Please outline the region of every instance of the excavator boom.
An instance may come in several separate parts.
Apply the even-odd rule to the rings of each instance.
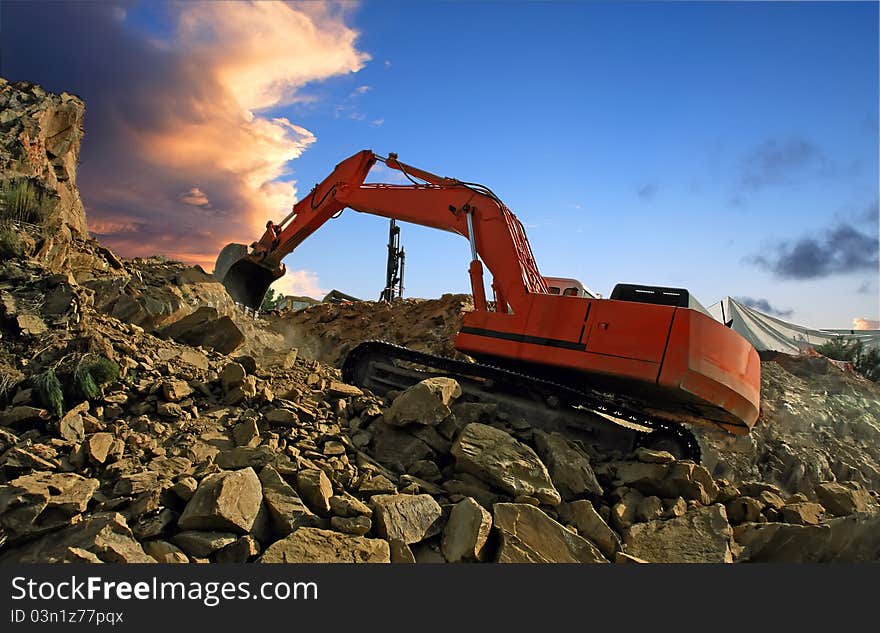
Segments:
[[[401,163],[393,153],[385,158],[365,149],[338,164],[331,174],[293,207],[292,212],[278,224],[268,222],[265,234],[249,248],[239,244],[228,245],[221,253],[214,271],[237,302],[257,309],[270,284],[286,272],[282,259],[325,223],[346,208],[455,233],[469,240],[471,248],[470,276],[475,309],[465,315],[455,348],[480,360],[553,379],[567,384],[622,393],[665,418],[713,425],[738,434],[747,433],[759,415],[760,363],[756,350],[740,336],[702,312],[686,290],[619,284],[609,299],[600,299],[585,292],[579,282],[561,292],[555,285],[560,281],[541,276],[521,222],[488,187],[444,177]],[[401,172],[413,183],[406,185],[364,183],[376,161]],[[487,300],[483,277],[483,263],[491,274],[492,301]]]

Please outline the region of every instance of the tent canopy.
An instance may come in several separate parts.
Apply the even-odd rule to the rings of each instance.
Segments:
[[[759,351],[775,351],[793,355],[797,355],[809,348],[814,348],[840,337],[851,338],[861,341],[865,347],[880,347],[880,330],[849,330],[813,329],[793,324],[765,314],[744,305],[729,296],[707,308],[710,315],[737,332],[747,340]]]

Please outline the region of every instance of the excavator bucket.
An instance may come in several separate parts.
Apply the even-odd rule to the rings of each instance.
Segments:
[[[268,289],[273,282],[284,274],[282,269],[262,264],[259,260],[248,254],[246,246],[242,244],[230,243],[223,248],[218,256],[213,273],[224,285],[234,301],[255,310],[259,308]]]

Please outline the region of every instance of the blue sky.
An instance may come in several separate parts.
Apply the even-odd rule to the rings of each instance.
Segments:
[[[705,306],[727,295],[763,300],[787,319],[816,327],[850,327],[854,318],[878,319],[878,3],[781,3],[395,2],[391,0],[347,5],[335,17],[358,35],[350,46],[368,55],[348,72],[329,72],[295,88],[295,97],[255,111],[261,118],[283,117],[315,136],[276,180],[295,180],[300,197],[330,172],[337,162],[363,148],[398,153],[402,161],[439,173],[489,185],[524,222],[541,271],[547,276],[572,276],[607,296],[617,281],[687,287]],[[347,211],[307,240],[287,261],[289,269],[311,271],[323,291],[335,288],[365,298],[377,298],[384,279],[387,220]],[[54,37],[41,51],[36,34],[5,51],[3,75],[82,93],[93,113],[114,93],[90,78],[87,64],[75,66],[83,48]],[[424,297],[467,291],[468,243],[451,235],[405,224],[401,239],[407,251],[407,296]],[[159,60],[168,61],[174,14],[165,4],[129,3],[111,25],[120,40],[161,41]],[[118,220],[122,202],[98,194],[97,159],[105,137],[97,114],[90,115],[83,152],[83,196],[99,220]],[[202,210],[219,209],[220,185],[201,172],[189,180],[213,202]],[[137,71],[108,78],[129,83],[119,90],[136,90]],[[30,9],[20,8],[3,14],[10,27]],[[150,77],[164,73],[162,62],[138,71]],[[109,227],[106,237],[124,253],[132,241],[114,241]],[[168,76],[166,91],[190,89]],[[178,43],[178,68],[189,50]],[[231,7],[212,2],[214,13]],[[81,27],[96,30],[97,17]],[[370,180],[388,180],[387,172]]]
[[[447,175],[482,182],[493,188],[526,225],[539,264],[544,274],[575,276],[606,296],[617,281],[688,287],[706,305],[728,294],[764,299],[808,325],[847,327],[854,317],[878,318],[877,268],[803,279],[782,279],[748,261],[756,254],[773,252],[775,244],[818,235],[840,221],[856,222],[877,200],[877,4],[663,3],[642,4],[534,3],[447,3],[407,5],[393,2],[367,3],[356,11],[350,21],[361,33],[361,47],[374,58],[361,72],[311,87],[317,102],[283,110],[316,134],[318,141],[293,164],[301,189],[320,180],[339,159],[363,147],[398,152],[402,160]],[[306,242],[290,259],[289,265],[318,271],[322,284],[365,296],[377,295],[384,269],[385,221],[349,211]],[[402,238],[408,252],[407,290],[414,297],[466,290],[467,244],[453,236],[406,225]],[[761,164],[760,152],[776,146],[780,165]],[[858,228],[876,235],[876,216]],[[358,86],[370,86],[363,96],[354,92]]]

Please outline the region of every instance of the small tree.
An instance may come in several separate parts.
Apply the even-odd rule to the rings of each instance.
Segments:
[[[260,310],[262,312],[270,311],[277,308],[284,298],[280,293],[276,293],[273,288],[269,288],[261,303]]]
[[[850,362],[856,372],[875,382],[880,382],[880,348],[866,348],[857,338],[837,337],[822,345],[815,347],[818,352],[831,359]]]

